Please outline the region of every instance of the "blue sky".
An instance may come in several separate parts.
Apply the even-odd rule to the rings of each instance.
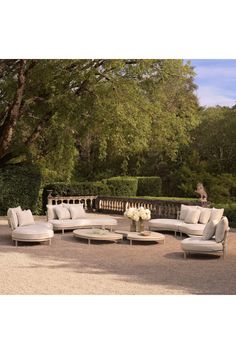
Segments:
[[[195,83],[198,85],[197,94],[201,106],[213,106],[217,105],[226,106],[232,106],[236,104],[236,60],[230,60],[224,59],[220,60],[216,59],[191,60],[192,65],[195,69],[196,75]]]

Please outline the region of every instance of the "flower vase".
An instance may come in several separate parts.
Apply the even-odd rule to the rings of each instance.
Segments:
[[[144,220],[142,219],[141,218],[138,222],[138,232],[140,232],[144,231]]]
[[[130,232],[136,232],[136,224],[135,220],[131,220],[130,227]]]

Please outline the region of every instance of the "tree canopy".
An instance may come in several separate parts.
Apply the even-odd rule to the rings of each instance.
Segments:
[[[69,179],[73,176],[81,178],[94,178],[95,176],[136,173],[155,172],[163,160],[175,161],[182,146],[190,142],[191,132],[199,122],[197,99],[195,93],[194,72],[189,63],[185,63],[181,60],[113,60],[98,59],[94,60],[0,60],[0,165],[30,160],[39,165],[49,179]]]

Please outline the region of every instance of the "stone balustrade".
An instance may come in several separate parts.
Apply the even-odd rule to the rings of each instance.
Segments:
[[[83,203],[86,211],[100,212],[106,214],[123,214],[128,208],[133,207],[139,208],[140,207],[148,208],[151,212],[152,218],[177,218],[177,215],[180,210],[181,204],[192,205],[202,205],[201,201],[175,200],[160,200],[154,199],[136,198],[120,197],[98,196],[48,196],[48,204],[56,205],[62,203],[74,204]]]
[[[72,204],[77,204],[81,203],[84,204],[84,207],[86,211],[95,211],[95,204],[97,197],[97,196],[53,196],[48,196],[48,204],[51,205],[57,205],[62,203],[69,204],[74,205]]]

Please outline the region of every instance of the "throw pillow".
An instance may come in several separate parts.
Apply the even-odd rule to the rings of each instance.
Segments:
[[[200,208],[201,214],[200,213],[199,223],[203,224],[207,224],[210,218],[211,214],[211,209],[209,208]]]
[[[201,211],[198,209],[192,209],[194,210],[189,210],[184,220],[185,223],[193,224],[197,224],[200,216]]]
[[[180,215],[180,220],[184,220],[188,212],[188,211],[193,210],[194,210],[198,207],[196,206],[192,206],[181,204]]]
[[[70,213],[68,209],[64,207],[60,206],[56,206],[58,207],[55,207],[55,211],[58,218],[59,219],[61,220],[70,219]]]
[[[206,225],[203,231],[202,239],[204,240],[208,240],[212,238],[214,236],[216,228],[217,222],[216,220],[211,220],[213,221],[209,221]]]
[[[29,210],[18,211],[17,214],[19,222],[19,226],[25,226],[35,224],[35,223],[31,210],[27,209]]]
[[[85,216],[85,211],[83,207],[83,204],[80,204],[76,205],[70,206],[69,211],[70,209],[71,218],[74,219],[80,218]]]
[[[22,211],[21,207],[19,206],[15,208],[9,208],[7,212],[7,217],[8,215],[10,225],[12,230],[16,229],[19,225],[18,216],[17,217],[17,212]]]
[[[59,207],[62,207],[62,204],[57,204],[59,205],[47,205],[47,214],[48,220],[58,219],[56,218],[58,218],[56,212],[56,210],[55,209]]]
[[[220,209],[212,208],[210,219],[211,220],[217,220],[219,222],[221,219],[223,215],[224,211],[224,209]]]
[[[223,241],[225,236],[225,232],[228,230],[229,226],[228,219],[225,217],[223,217],[217,225],[216,228],[215,235],[215,239],[218,243]]]

